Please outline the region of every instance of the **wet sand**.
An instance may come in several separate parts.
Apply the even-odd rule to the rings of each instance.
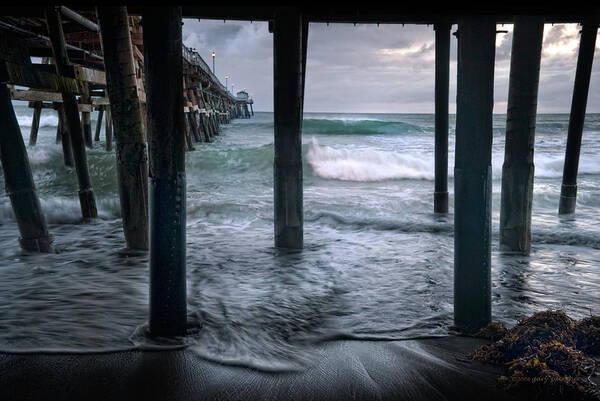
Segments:
[[[503,368],[472,361],[466,355],[486,341],[471,338],[450,336],[442,338],[386,342],[354,341],[331,341],[316,348],[318,357],[313,365],[302,371],[284,372],[265,372],[243,367],[222,365],[202,359],[190,350],[168,351],[134,351],[87,354],[19,354],[0,353],[0,399],[5,400],[298,400],[516,400],[496,385],[496,380]]]

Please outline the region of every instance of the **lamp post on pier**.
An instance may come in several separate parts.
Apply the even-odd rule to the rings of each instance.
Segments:
[[[216,55],[214,51],[212,53],[213,69],[213,74],[215,74],[215,59]]]
[[[228,89],[228,81],[229,75],[225,75],[226,83],[226,89]]]

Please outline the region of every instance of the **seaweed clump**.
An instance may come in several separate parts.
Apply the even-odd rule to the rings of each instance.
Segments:
[[[600,355],[600,317],[593,316],[579,321],[572,320],[562,310],[538,312],[519,321],[513,329],[507,329],[502,324],[492,323],[478,332],[476,336],[491,339],[492,344],[484,345],[470,355],[473,359],[489,363],[504,365],[507,369],[506,375],[500,377],[497,382],[503,388],[532,400],[600,400],[600,396],[595,385],[589,378],[596,373],[597,363],[591,356]]]

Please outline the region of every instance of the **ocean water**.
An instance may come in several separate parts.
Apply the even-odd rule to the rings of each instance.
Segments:
[[[431,114],[305,114],[303,138],[305,234],[305,249],[301,252],[280,251],[273,248],[273,113],[258,113],[250,120],[233,120],[213,144],[198,144],[195,151],[187,152],[187,256],[189,335],[183,342],[204,358],[268,369],[288,369],[310,361],[312,344],[337,338],[396,339],[446,335],[452,322],[453,286],[453,217],[432,214],[434,119]],[[104,136],[88,154],[91,176],[101,217],[85,224],[81,221],[74,170],[63,167],[60,145],[55,145],[56,114],[44,109],[37,147],[27,147],[37,188],[58,253],[45,255],[22,252],[17,244],[18,232],[7,196],[0,199],[0,350],[76,352],[170,346],[146,339],[145,332],[148,309],[148,254],[124,251],[116,183],[114,152],[104,152]],[[577,214],[564,218],[557,215],[568,115],[539,115],[536,136],[532,253],[528,257],[502,254],[497,250],[501,170],[504,148],[505,115],[494,115],[493,166],[493,319],[513,325],[520,316],[548,308],[561,308],[578,318],[599,312],[600,276],[600,114],[587,115],[580,165]],[[22,106],[15,107],[26,143],[29,134],[32,110]],[[450,205],[453,201],[454,117],[450,117]]]

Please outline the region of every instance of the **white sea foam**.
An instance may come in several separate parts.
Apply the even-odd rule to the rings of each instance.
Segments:
[[[33,165],[41,164],[47,162],[51,157],[53,155],[59,152],[60,147],[47,147],[38,146],[34,147],[27,148],[27,152],[29,159],[30,163]]]
[[[434,180],[434,157],[432,153],[401,153],[375,149],[337,148],[319,145],[314,138],[307,153],[307,160],[317,175],[323,178],[347,181],[358,181],[362,182],[409,179]],[[539,178],[562,178],[564,159],[564,155],[536,153],[535,158],[535,176]],[[600,155],[581,154],[579,165],[579,174],[600,174]],[[493,154],[492,174],[494,179],[500,179],[502,175],[503,153],[498,152]],[[448,156],[448,176],[453,178],[454,155],[451,150]]]
[[[539,153],[535,155],[535,173],[536,177],[562,177],[564,161],[564,156],[552,155],[547,155]],[[579,165],[578,174],[600,174],[600,158],[596,155],[590,155],[582,154],[580,157]]]
[[[72,198],[53,196],[38,195],[40,199],[40,203],[48,224],[76,224],[82,221],[81,210],[79,200],[75,192]],[[118,199],[101,199],[97,201],[98,214],[98,218],[108,220],[118,218],[120,214]],[[14,221],[14,214],[8,197],[0,199],[0,225],[5,223]]]
[[[433,161],[424,156],[403,154],[373,149],[340,149],[318,145],[314,140],[307,154],[307,159],[316,174],[323,178],[350,181],[378,181],[400,179],[413,179],[432,180],[434,176]]]
[[[58,124],[58,117],[55,115],[42,113],[40,120],[40,127],[56,127]],[[26,115],[28,114],[17,114],[17,120],[20,127],[31,127],[32,123],[32,114]]]

